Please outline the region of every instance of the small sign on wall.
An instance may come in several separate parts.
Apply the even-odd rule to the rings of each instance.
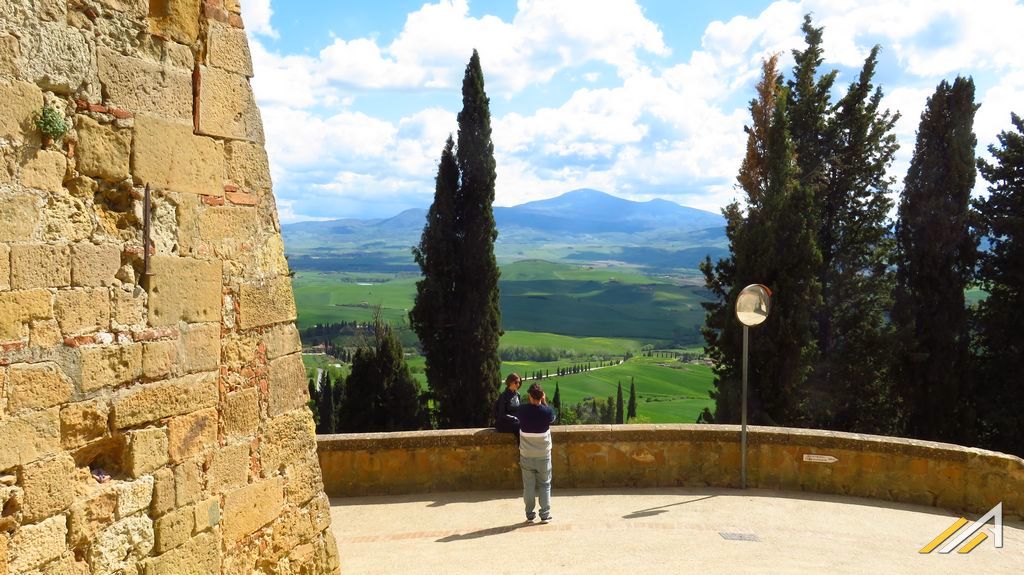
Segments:
[[[812,454],[803,454],[803,461],[806,462],[830,463],[834,463],[838,461],[836,457],[828,455]]]

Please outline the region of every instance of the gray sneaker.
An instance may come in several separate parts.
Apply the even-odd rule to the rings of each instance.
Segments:
[[[553,518],[550,516],[546,517],[541,517],[541,524],[547,524],[551,522]]]

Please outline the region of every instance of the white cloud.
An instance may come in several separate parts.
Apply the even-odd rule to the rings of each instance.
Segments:
[[[401,113],[388,113],[385,106],[359,108],[372,98],[396,98],[441,87],[456,94],[468,55],[475,46],[481,53],[489,92],[515,100],[529,90],[545,89],[552,78],[573,82],[561,100],[544,100],[534,92],[527,94],[543,105],[491,117],[498,172],[496,203],[503,206],[552,196],[579,187],[591,187],[638,199],[663,197],[714,212],[736,197],[733,181],[744,151],[747,104],[760,73],[761,58],[781,52],[781,70],[788,75],[792,66],[791,49],[804,47],[800,27],[804,13],[813,12],[815,25],[824,26],[825,70],[838,66],[837,95],[854,79],[872,45],[884,46],[877,81],[885,91],[884,105],[903,114],[894,131],[902,145],[891,172],[901,182],[912,152],[920,113],[939,80],[961,73],[975,75],[981,107],[976,120],[980,156],[999,131],[1009,127],[1009,111],[1024,99],[1024,44],[1015,43],[1016,31],[1024,28],[1024,7],[1009,0],[986,0],[983,7],[950,0],[833,2],[829,0],[777,1],[753,17],[740,16],[707,25],[697,52],[671,55],[658,25],[647,18],[634,0],[608,0],[597,10],[586,0],[521,0],[513,20],[471,16],[466,0],[439,0],[410,13],[393,41],[384,45],[374,37],[336,39],[316,56],[280,55],[267,51],[257,39],[252,41],[256,77],[253,82],[263,113],[275,182],[288,196],[281,220],[322,212],[311,205],[330,204],[338,212],[381,215],[430,201],[440,151],[449,133],[456,133],[455,110],[403,104]],[[609,67],[613,72],[594,72],[593,63]],[[264,1],[269,31],[270,2]]]
[[[274,38],[278,38],[278,32],[271,26],[271,19],[273,12],[271,6],[271,0],[245,0],[241,2],[242,17],[247,31],[250,35],[257,34],[268,36]]]

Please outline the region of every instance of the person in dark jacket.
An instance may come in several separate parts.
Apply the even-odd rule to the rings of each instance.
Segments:
[[[556,412],[547,404],[546,395],[539,384],[535,383],[528,390],[529,403],[522,406],[518,412],[520,424],[520,466],[522,472],[526,520],[531,523],[535,516],[534,510],[538,499],[540,520],[543,524],[551,521],[550,502],[552,473],[551,440],[550,425],[556,420]]]
[[[506,388],[500,395],[496,402],[494,411],[495,423],[495,427],[499,432],[514,433],[518,435],[519,431],[519,421],[516,415],[521,403],[518,391],[521,386],[521,379],[519,375],[511,372],[505,381]]]

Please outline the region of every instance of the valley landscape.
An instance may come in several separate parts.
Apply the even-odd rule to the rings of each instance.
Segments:
[[[499,232],[494,249],[501,269],[502,373],[553,374],[571,365],[614,361],[613,366],[543,379],[550,396],[557,380],[564,406],[595,399],[600,403],[616,395],[619,382],[627,395],[632,380],[638,388],[638,421],[693,423],[703,407],[710,407],[711,369],[692,360],[702,354],[701,326],[705,316],[700,304],[708,298],[698,266],[707,254],[714,259],[727,252],[722,216],[665,201],[633,202],[592,190],[577,190],[552,199],[494,210]],[[407,328],[419,274],[410,250],[419,240],[427,211],[409,210],[389,219],[306,222],[281,226],[293,276],[300,331],[324,324],[371,322],[375,309],[396,329],[415,377],[424,387],[423,358],[416,353],[416,336]],[[306,355],[309,369],[328,367],[335,377],[347,374],[346,365],[332,357]],[[360,344],[358,335],[335,338],[335,345],[351,347]],[[306,346],[317,340],[304,336]]]

